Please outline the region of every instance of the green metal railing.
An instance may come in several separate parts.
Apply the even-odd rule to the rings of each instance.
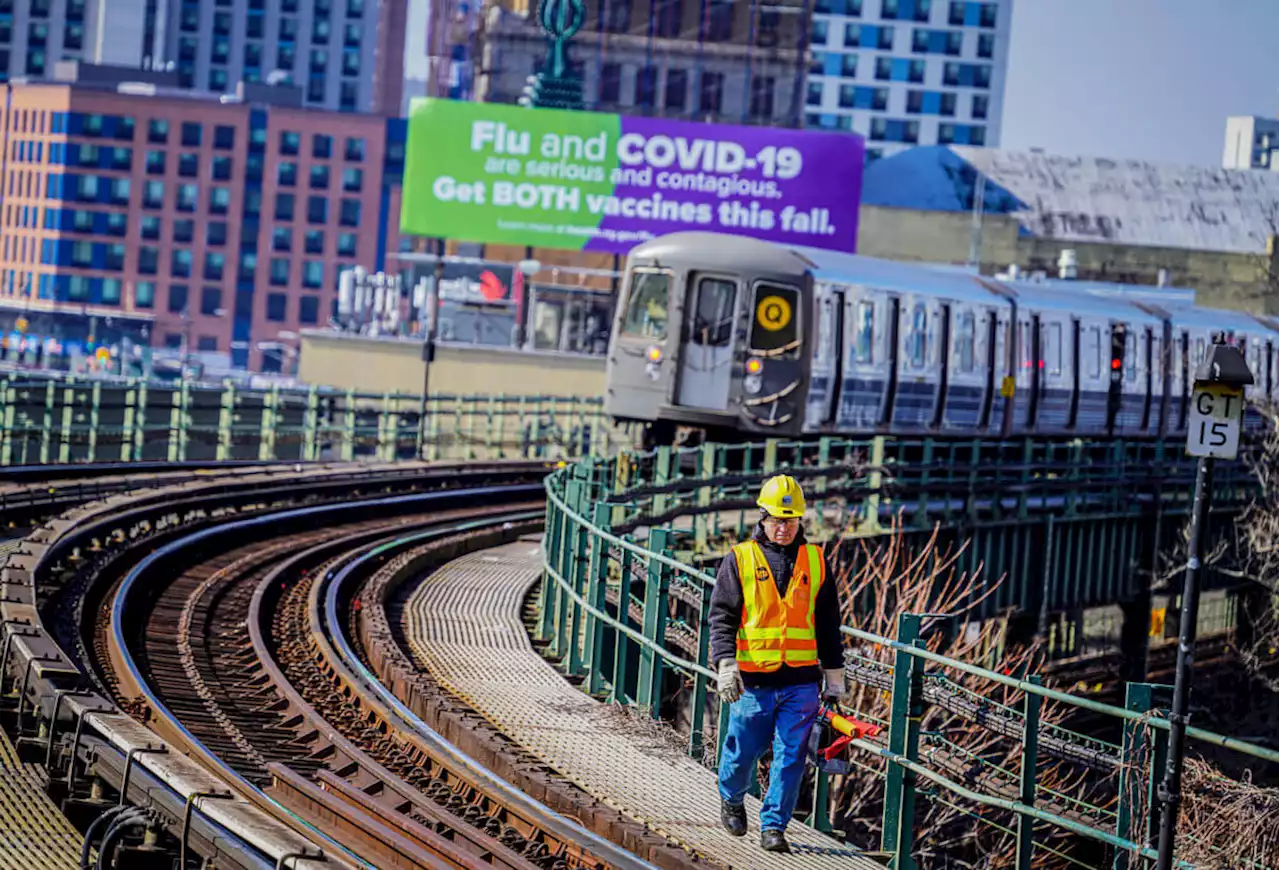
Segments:
[[[516,457],[574,457],[614,451],[619,436],[608,422],[601,399],[527,395],[429,395],[425,403],[421,395],[320,389],[249,388],[228,384],[218,387],[139,381],[117,382],[13,376],[0,380],[0,465],[90,461],[278,459],[481,459]]]
[[[937,467],[940,445],[875,438],[862,441],[781,442],[634,453],[576,462],[548,477],[543,577],[536,630],[551,656],[593,696],[635,706],[658,718],[674,690],[688,700],[688,753],[701,758],[726,729],[729,708],[716,702],[707,623],[713,575],[687,563],[688,558],[710,550],[726,527],[738,534],[755,512],[745,510],[763,475],[785,469],[802,477],[820,515],[853,497],[862,508],[853,525],[861,535],[879,534],[887,518],[907,503],[916,508],[907,525],[980,517],[995,523],[1103,520],[1175,512],[1186,499],[1175,492],[1183,460],[1160,444],[1021,444],[972,446],[987,469]],[[1007,831],[1014,840],[1018,868],[1029,868],[1034,855],[1047,852],[1072,862],[1037,826],[1111,849],[1116,869],[1153,858],[1153,784],[1161,772],[1168,721],[1156,700],[1161,687],[1130,683],[1124,709],[1047,688],[1033,675],[1023,679],[930,652],[921,638],[922,615],[902,614],[896,640],[844,627],[857,652],[847,654],[846,669],[855,681],[890,693],[886,741],[856,740],[861,765],[879,764],[885,782],[880,847],[893,856],[896,870],[913,869],[920,799],[946,801],[976,815],[984,808],[1013,815]],[[969,721],[1016,743],[1017,769],[963,755],[968,750],[919,729],[926,710],[970,710]],[[1053,789],[1036,780],[1037,768],[1052,759],[1074,763],[1110,784],[1118,800],[1109,808]],[[1124,739],[1118,744],[1079,734],[1043,717],[1047,704],[1063,705],[1111,722]],[[1273,776],[1280,757],[1274,750],[1193,728],[1189,737],[1245,756]],[[961,782],[934,758],[980,762],[998,788]],[[826,777],[818,775],[810,824],[829,832]],[[1220,480],[1224,507],[1248,497],[1243,477]],[[1017,693],[1021,702],[1002,706],[974,688],[975,683]],[[1151,461],[1159,455],[1163,474],[1154,476]],[[887,660],[868,655],[878,649]]]

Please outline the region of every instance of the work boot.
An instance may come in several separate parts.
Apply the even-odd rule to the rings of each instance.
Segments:
[[[763,850],[778,853],[790,853],[790,848],[783,831],[774,829],[766,829],[761,832],[761,846]]]
[[[745,836],[747,830],[747,818],[744,804],[733,805],[722,799],[721,804],[721,822],[726,831],[731,835],[737,837]]]

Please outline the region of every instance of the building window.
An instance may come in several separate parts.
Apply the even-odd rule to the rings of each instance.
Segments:
[[[166,144],[169,132],[169,121],[164,119],[150,119],[148,126],[148,141],[155,144]]]
[[[279,153],[286,155],[298,155],[300,146],[300,136],[297,132],[282,131],[280,138]]]
[[[176,249],[172,251],[171,260],[171,275],[174,277],[189,277],[191,273],[192,255],[190,249]]]
[[[304,286],[310,288],[319,288],[323,286],[323,279],[324,267],[321,261],[308,260],[304,262],[303,283]]]
[[[299,299],[299,322],[303,324],[314,324],[318,323],[319,299],[313,296],[304,296]]]
[[[199,162],[198,155],[194,153],[182,153],[179,157],[179,176],[193,178],[198,176],[199,172]]]
[[[923,98],[923,91],[912,90],[907,92],[906,112],[912,114],[918,114],[922,112]]]
[[[171,313],[181,313],[185,311],[187,307],[188,297],[188,286],[179,284],[174,284],[169,286],[167,310]]]
[[[356,256],[357,238],[354,233],[342,233],[338,235],[337,248],[337,253],[339,256],[352,257]]]
[[[211,221],[206,226],[206,244],[209,246],[222,246],[226,244],[228,233],[228,226],[226,222],[218,221]]]
[[[324,232],[319,230],[310,230],[306,232],[304,239],[304,249],[306,253],[313,254],[324,254]]]
[[[225,125],[219,125],[215,127],[214,142],[214,148],[221,150],[229,150],[234,148],[236,130],[233,126]]]
[[[200,352],[216,352],[218,348],[218,337],[201,335],[197,340],[197,350]]]
[[[668,69],[665,86],[664,103],[666,109],[683,113],[687,104],[688,82],[688,74],[686,70],[680,69]]]
[[[215,214],[227,214],[229,209],[230,195],[229,188],[220,186],[216,186],[211,189],[209,209],[210,213]]]
[[[125,261],[125,246],[122,244],[112,244],[107,246],[106,269],[114,271],[120,271],[124,269]],[[115,301],[119,300],[118,293]]]
[[[328,165],[316,165],[311,167],[310,174],[310,187],[313,189],[327,190],[329,186],[329,180],[330,174]]]
[[[365,154],[365,140],[362,138],[346,138],[344,156],[347,161],[358,162],[363,161]]]
[[[240,256],[238,278],[242,281],[254,281],[257,262],[257,254],[251,251],[243,251]]]
[[[168,349],[178,349],[182,347],[183,341],[183,335],[180,333],[166,333],[164,342],[164,346]]]
[[[657,69],[652,66],[646,66],[637,70],[636,76],[633,102],[637,107],[646,108],[652,108],[655,104],[657,85]]]
[[[289,221],[293,220],[295,199],[294,194],[284,193],[279,193],[276,195],[275,216],[276,220]]]
[[[288,284],[289,280],[289,264],[290,262],[288,258],[272,258],[270,262],[269,273],[269,279],[271,284],[278,286],[283,286]]]
[[[858,54],[843,54],[841,57],[841,76],[847,78],[856,78],[857,74]]]
[[[994,34],[983,33],[978,35],[977,46],[977,57],[987,59],[993,58],[994,54]]]
[[[653,9],[655,35],[661,38],[678,38],[682,28],[683,4],[682,0],[654,0]]]
[[[701,78],[701,83],[699,99],[699,113],[706,115],[713,115],[720,114],[722,108],[724,79],[724,74],[716,72],[704,72]]]
[[[355,111],[357,107],[358,91],[358,83],[350,80],[344,80],[340,82],[339,93],[339,109],[342,111]]]
[[[232,173],[232,158],[223,156],[213,158],[212,164],[212,177],[216,180],[230,180]]]
[[[165,162],[166,152],[158,150],[152,150],[147,152],[145,166],[147,174],[156,175],[163,175],[165,171]]]
[[[358,192],[362,189],[363,175],[363,170],[358,168],[348,168],[343,170],[342,183],[342,187],[344,191],[353,192]]]
[[[606,105],[614,105],[620,101],[621,76],[621,66],[616,63],[606,63],[601,66],[601,75],[599,89],[599,102]]]
[[[707,11],[707,40],[717,43],[726,42],[732,40],[734,6],[733,0],[710,0],[710,5]]]
[[[347,22],[344,27],[343,41],[345,47],[359,48],[361,44],[363,36],[363,31],[362,24],[358,22]]]
[[[971,118],[981,120],[987,118],[988,110],[988,96],[981,94],[974,94],[972,98],[971,107]]]
[[[948,23],[953,26],[963,26],[965,23],[965,2],[962,0],[951,0],[948,7]]]
[[[309,196],[307,200],[307,219],[309,223],[322,225],[327,223],[328,217],[328,201],[326,197],[320,196]]]
[[[811,82],[807,84],[806,104],[812,106],[820,106],[822,102],[824,89],[822,84],[818,82]]]
[[[164,187],[164,183],[157,181],[147,181],[144,186],[143,205],[148,208],[163,208]]]
[[[216,316],[222,304],[222,289],[215,287],[204,287],[201,291],[201,299],[200,308],[201,314],[209,316]]]
[[[277,170],[277,186],[292,187],[296,185],[297,173],[297,163],[285,161],[279,164]]]
[[[955,115],[956,103],[956,94],[952,92],[945,92],[941,94],[940,107],[940,113],[942,116],[951,117]]]
[[[975,146],[985,146],[985,127],[981,126],[972,126],[969,132],[969,144]]]
[[[825,46],[829,37],[829,22],[822,19],[816,19],[812,22],[811,29],[811,44],[817,46]]]
[[[75,267],[88,268],[92,266],[93,243],[86,241],[77,241],[72,243],[71,252],[71,265]]]
[[[131,180],[127,178],[120,178],[111,180],[110,187],[110,199],[111,203],[119,205],[128,205],[129,201],[131,186]]]
[[[194,221],[190,219],[178,219],[173,222],[173,241],[176,243],[189,243],[193,240],[194,234]]]
[[[198,186],[194,184],[182,184],[177,186],[176,205],[177,210],[188,212],[195,211],[197,206],[198,194]]]
[[[750,110],[751,117],[758,120],[772,120],[774,112],[774,101],[775,81],[773,77],[760,76],[752,79]]]
[[[181,142],[183,146],[190,147],[200,147],[202,138],[202,127],[200,123],[194,122],[184,122],[182,125]]]
[[[360,222],[361,204],[359,200],[343,198],[341,202],[340,213],[340,223],[344,226],[359,226]]]
[[[332,136],[321,134],[314,134],[313,139],[312,156],[316,159],[329,159],[332,155]]]
[[[286,318],[287,295],[278,293],[267,294],[267,299],[266,316],[269,321],[278,322],[283,322]]]
[[[998,4],[994,3],[982,3],[980,7],[978,26],[985,28],[995,28],[997,21],[997,14]]]
[[[274,228],[272,238],[272,249],[276,251],[285,252],[289,252],[291,248],[292,231],[288,228]]]
[[[142,309],[152,309],[154,306],[156,291],[156,286],[155,282],[147,281],[140,281],[135,284],[134,301],[134,307]]]
[[[225,267],[225,255],[219,252],[206,252],[204,260],[203,275],[204,279],[212,281],[221,280],[223,276]]]
[[[161,233],[161,222],[159,218],[151,216],[143,216],[140,222],[140,235],[142,239],[151,240],[159,240]]]

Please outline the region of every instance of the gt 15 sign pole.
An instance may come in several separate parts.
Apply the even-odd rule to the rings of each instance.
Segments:
[[[1180,793],[1189,703],[1190,683],[1200,590],[1200,548],[1212,493],[1212,475],[1215,458],[1234,459],[1237,455],[1244,404],[1244,388],[1254,382],[1241,350],[1226,344],[1224,335],[1216,332],[1208,354],[1196,370],[1188,424],[1187,453],[1199,457],[1197,469],[1183,590],[1173,705],[1170,715],[1170,731],[1166,772],[1158,790],[1161,809],[1157,870],[1171,870],[1173,864],[1175,831],[1181,797]]]

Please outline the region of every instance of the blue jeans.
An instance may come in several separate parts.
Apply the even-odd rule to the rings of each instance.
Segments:
[[[769,788],[764,798],[760,820],[762,830],[785,831],[797,803],[806,763],[806,745],[809,732],[820,708],[820,689],[816,683],[778,688],[746,688],[741,698],[732,705],[727,735],[724,741],[719,770],[719,789],[722,800],[735,805],[741,804],[757,772],[757,765],[772,741],[773,749]]]

